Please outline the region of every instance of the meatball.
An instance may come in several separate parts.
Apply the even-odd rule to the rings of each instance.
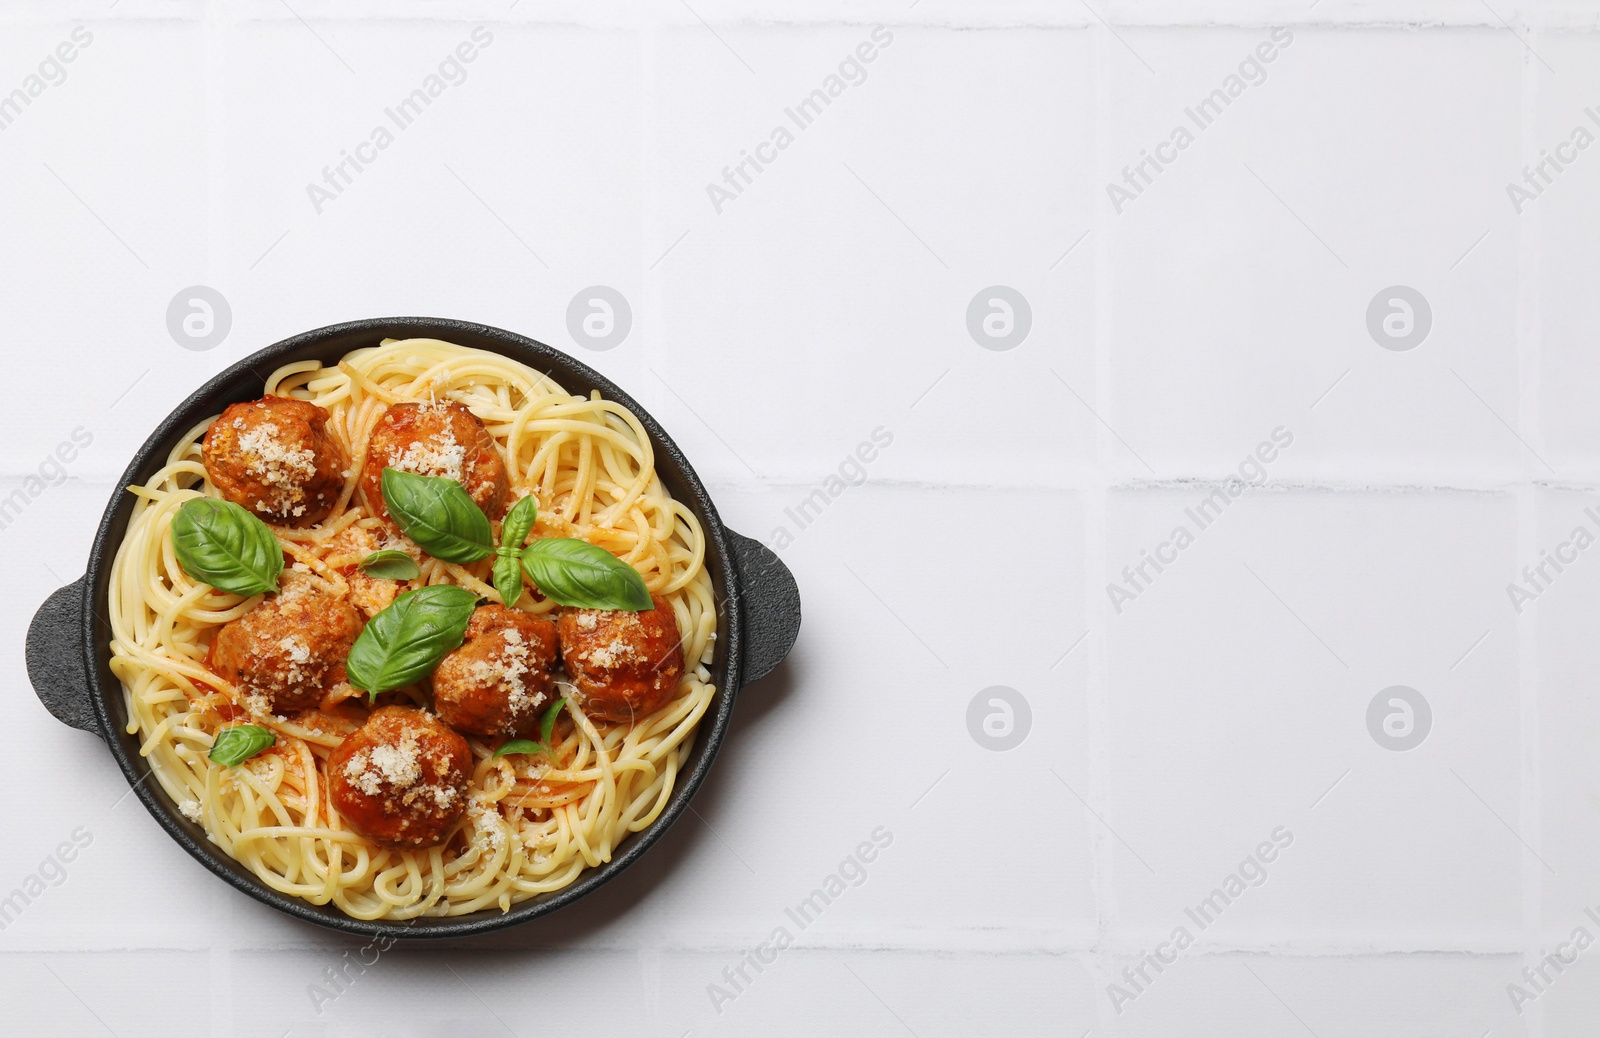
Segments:
[[[202,461],[211,481],[226,499],[243,506],[267,522],[304,528],[323,521],[336,504],[344,484],[347,463],[340,445],[325,429],[330,414],[320,406],[298,399],[268,396],[259,400],[232,404],[209,426],[202,443]]]
[[[458,731],[484,736],[501,735],[536,738],[542,709],[552,700],[553,677],[551,670],[558,656],[556,625],[543,617],[498,605],[487,605],[476,609],[467,627],[462,645],[445,656],[433,674],[434,705],[440,719]]]
[[[387,466],[415,474],[451,478],[461,483],[481,509],[493,520],[503,516],[508,488],[507,469],[492,438],[478,417],[458,402],[410,403],[392,404],[378,420],[371,435],[362,478],[362,488],[369,511],[375,516],[388,517],[381,486],[381,474]]]
[[[283,575],[280,592],[265,599],[240,618],[227,623],[217,632],[208,654],[212,670],[239,689],[245,705],[255,714],[265,716],[313,707],[321,700],[324,689],[344,679],[344,662],[364,623],[347,599],[325,592],[301,572],[286,570]]]
[[[330,802],[351,828],[375,842],[405,848],[433,847],[443,841],[466,811],[473,757],[464,738],[431,715],[412,707],[388,706],[374,711],[362,727],[347,737],[329,755],[327,773]]]
[[[653,610],[642,611],[566,610],[558,621],[561,650],[568,674],[578,693],[578,702],[589,717],[616,722],[628,722],[653,712],[676,694],[683,669],[681,639],[672,608],[662,597],[652,594]]]

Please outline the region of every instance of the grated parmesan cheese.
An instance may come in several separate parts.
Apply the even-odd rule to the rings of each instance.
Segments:
[[[294,448],[284,441],[282,428],[269,420],[237,434],[237,445],[246,457],[246,470],[271,490],[273,511],[299,516],[305,513],[304,484],[316,475],[315,452],[309,447]],[[244,429],[241,420],[236,418],[233,424],[236,430]]]
[[[397,745],[380,745],[359,751],[350,758],[345,767],[345,777],[360,790],[370,796],[378,796],[382,790],[382,784],[386,783],[395,789],[409,788],[422,777],[420,746],[413,731],[405,730]]]
[[[306,681],[309,676],[301,669],[301,665],[311,661],[311,650],[304,638],[298,635],[289,635],[278,641],[278,646],[287,656],[289,663],[285,678],[287,684],[292,687],[297,687]]]
[[[525,637],[522,631],[514,627],[507,627],[497,632],[499,645],[485,657],[474,657],[466,663],[466,676],[476,686],[497,688],[505,694],[508,711],[508,731],[543,703],[546,697],[543,691],[529,695],[528,679],[536,670],[532,644]]]
[[[441,477],[461,481],[466,459],[466,448],[456,441],[453,431],[447,428],[438,436],[429,440],[418,440],[410,444],[404,452],[391,460],[390,466],[414,474]]]
[[[487,848],[497,853],[505,848],[507,841],[507,834],[499,812],[492,803],[478,796],[472,796],[468,803],[468,813],[474,827],[476,837],[474,843]]]
[[[612,668],[639,657],[635,645],[619,633],[610,643],[591,650],[587,655],[587,663],[603,668]]]

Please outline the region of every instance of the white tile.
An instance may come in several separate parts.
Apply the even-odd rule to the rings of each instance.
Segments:
[[[219,351],[232,360],[288,334],[341,320],[392,315],[459,317],[508,328],[568,350],[636,388],[646,376],[645,352],[656,322],[641,292],[644,268],[639,173],[639,44],[635,33],[443,21],[337,24],[340,51],[364,74],[354,78],[325,53],[315,56],[303,81],[288,86],[274,73],[313,40],[297,22],[240,24],[229,37],[231,60],[226,95],[231,124],[252,127],[227,139],[226,187],[237,222],[230,228],[228,293],[236,311],[237,332]],[[602,354],[578,348],[567,330],[567,307],[581,288],[612,285],[631,301],[634,329],[618,348]],[[401,108],[406,97],[440,83],[441,94],[424,107]],[[325,190],[325,167],[339,193],[312,201],[310,189]],[[350,154],[364,166],[334,169]]]
[[[1517,984],[1516,998],[1525,1016],[1538,1016],[1542,1019],[1546,1034],[1580,1034],[1600,1009],[1600,980],[1592,964],[1581,959],[1561,974],[1549,965],[1545,965],[1543,977],[1527,978],[1519,970],[1505,981],[1506,985]],[[1538,965],[1531,960],[1520,965],[1526,970]],[[1534,989],[1535,980],[1544,985],[1543,990]],[[1511,1002],[1511,993],[1506,996],[1508,1008]]]
[[[6,977],[8,991],[17,996],[8,1010],[8,1025],[19,1033],[114,1034],[122,1038],[213,1035],[224,1022],[211,1017],[208,961],[205,954],[127,950],[116,952],[40,955],[10,952],[0,955],[0,973]]]
[[[870,27],[797,30],[725,28],[720,35],[760,73],[754,77],[707,33],[690,29],[665,36],[656,59],[664,90],[655,103],[661,237],[689,236],[657,268],[668,378],[678,395],[694,396],[697,387],[721,387],[694,406],[729,447],[708,452],[710,472],[731,477],[814,478],[832,467],[848,444],[881,422],[921,446],[887,456],[881,472],[897,477],[966,483],[1055,481],[1071,463],[1093,457],[1094,421],[1072,392],[1092,401],[1090,241],[1052,268],[1089,228],[1090,156],[1071,142],[1090,132],[1089,40],[1081,31],[950,32],[894,28],[874,42]],[[967,308],[982,289],[997,285],[1014,287],[1028,302],[1033,325],[1020,345],[999,351],[981,348],[967,330]],[[781,129],[794,137],[749,183],[718,212],[706,193],[730,165]],[[823,88],[860,46],[875,56],[818,115],[788,116],[812,90]],[[664,416],[680,414],[680,402],[664,398]]]
[[[1600,769],[1596,769],[1593,742],[1600,723],[1594,704],[1593,676],[1599,663],[1592,634],[1600,608],[1600,568],[1590,551],[1577,551],[1581,528],[1591,538],[1600,537],[1600,523],[1587,514],[1591,509],[1600,514],[1600,496],[1591,493],[1547,492],[1538,496],[1537,535],[1526,540],[1515,571],[1506,574],[1506,584],[1536,592],[1536,597],[1519,596],[1520,622],[1538,648],[1536,693],[1540,718],[1538,733],[1540,758],[1540,843],[1554,871],[1539,876],[1542,887],[1541,940],[1549,942],[1565,941],[1577,925],[1600,931],[1585,910],[1600,910],[1600,895],[1586,876],[1586,864],[1600,849]],[[1523,565],[1538,566],[1548,558],[1575,557],[1558,572],[1547,562],[1544,574],[1532,573],[1533,584],[1520,572]],[[1501,610],[1509,617],[1517,616],[1509,592]]]
[[[740,951],[665,955],[661,965],[663,1030],[676,1034],[691,1026],[696,1034],[848,1035],[873,1036],[910,1032],[920,1036],[1079,1034],[1096,1025],[1095,995],[1085,968],[1071,957],[1030,955],[894,955],[871,951],[826,952],[792,948],[773,952],[749,948],[772,960],[758,973],[743,962]]]
[[[1537,50],[1559,74],[1551,75],[1539,66],[1536,116],[1528,133],[1528,148],[1516,165],[1504,172],[1501,182],[1523,187],[1529,173],[1540,190],[1537,197],[1518,196],[1521,212],[1516,218],[1520,233],[1538,244],[1536,305],[1538,325],[1539,442],[1550,464],[1565,478],[1593,478],[1597,456],[1595,415],[1589,403],[1600,381],[1600,367],[1593,356],[1592,331],[1597,313],[1586,286],[1599,258],[1595,246],[1596,219],[1586,202],[1600,181],[1600,163],[1593,145],[1577,152],[1573,137],[1600,139],[1600,128],[1586,110],[1596,108],[1598,82],[1593,65],[1598,43],[1592,35],[1552,33],[1541,35]],[[1552,153],[1564,168],[1532,168]],[[1516,208],[1503,185],[1499,204],[1510,213]],[[1577,160],[1562,162],[1564,154]]]
[[[1520,846],[1494,814],[1516,821],[1519,787],[1514,627],[1505,613],[1503,583],[1515,555],[1515,507],[1511,498],[1484,494],[1283,494],[1267,490],[1242,495],[1119,615],[1108,615],[1112,827],[1118,836],[1115,876],[1119,932],[1135,944],[1166,936],[1281,825],[1295,840],[1269,865],[1242,866],[1252,887],[1208,930],[1207,942],[1359,942],[1373,932],[1415,948],[1514,937],[1520,909]],[[1110,566],[1155,547],[1179,523],[1197,529],[1184,511],[1203,495],[1192,492],[1118,494],[1112,502]],[[1403,753],[1380,747],[1367,731],[1368,702],[1394,684],[1416,688],[1432,707],[1432,727],[1421,745]]]
[[[1118,997],[1122,1010],[1113,1033],[1123,1038],[1171,1034],[1226,1035],[1244,1038],[1298,1034],[1333,1034],[1379,1038],[1400,1034],[1429,1038],[1449,1038],[1460,1034],[1518,1036],[1533,1033],[1511,1010],[1501,988],[1515,976],[1518,964],[1512,956],[1385,956],[1356,961],[1333,959],[1227,955],[1181,957],[1158,974],[1151,965],[1143,969],[1148,982],[1123,977],[1120,971],[1144,965],[1136,960],[1117,962],[1106,984],[1116,983],[1132,997]]]
[[[438,1035],[524,1029],[531,1005],[556,1005],[570,1000],[594,1007],[596,1025],[615,1030],[642,1030],[652,1023],[638,955],[543,949],[512,959],[503,955],[451,952],[448,966],[427,948],[349,940],[324,948],[301,951],[239,952],[228,957],[227,976],[236,995],[228,1024],[235,1035],[280,1038],[288,1028],[293,1034],[332,1035],[395,1033]]]
[[[165,331],[166,303],[177,290],[200,279],[204,272],[208,210],[207,117],[204,105],[202,36],[198,24],[173,21],[134,22],[90,19],[8,27],[0,44],[1,92],[8,94],[65,42],[76,48],[65,78],[43,92],[0,133],[0,176],[7,202],[0,210],[0,282],[12,321],[4,354],[14,382],[52,389],[15,395],[0,455],[0,468],[13,473],[35,469],[79,423],[105,438],[125,428],[136,408],[118,399],[143,372],[173,373],[176,349]],[[97,455],[84,459],[79,472],[112,472]]]
[[[1516,311],[1516,245],[1510,210],[1496,194],[1516,155],[1520,48],[1504,34],[1464,30],[1434,32],[1292,29],[1281,46],[1266,27],[1247,30],[1132,30],[1121,33],[1159,76],[1121,52],[1112,55],[1113,137],[1104,177],[1121,182],[1122,170],[1181,127],[1195,138],[1153,181],[1116,216],[1102,185],[1097,204],[1112,229],[1111,270],[1114,404],[1106,419],[1164,476],[1217,471],[1266,431],[1282,423],[1307,434],[1285,463],[1283,474],[1361,480],[1516,473],[1534,462],[1495,416],[1517,423],[1512,335]],[[1430,302],[1434,326],[1421,346],[1398,354],[1379,347],[1365,329],[1368,304],[1382,288],[1413,286]],[[1265,43],[1276,57],[1243,73],[1256,81],[1202,130],[1187,114]],[[1459,267],[1451,267],[1485,231],[1493,232]]]

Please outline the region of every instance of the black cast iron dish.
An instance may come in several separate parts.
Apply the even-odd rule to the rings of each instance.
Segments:
[[[759,543],[725,528],[708,494],[681,451],[643,408],[621,389],[589,367],[544,344],[507,331],[462,321],[420,318],[388,318],[350,322],[307,332],[265,348],[222,372],[185,401],[145,442],[120,480],[96,533],[85,576],[52,594],[33,617],[26,643],[27,668],[37,695],[54,716],[69,725],[101,736],[144,805],[173,838],[211,871],[258,900],[308,922],[363,936],[438,938],[478,934],[524,922],[578,901],[635,862],[683,812],[704,780],[728,728],[737,690],[773,671],[791,649],[800,625],[800,603],[796,581],[776,555]],[[695,514],[707,535],[707,559],[720,617],[712,670],[717,695],[697,731],[694,749],[667,808],[651,827],[628,838],[610,862],[588,870],[567,888],[514,905],[507,914],[493,908],[462,916],[408,921],[364,921],[276,892],[210,842],[202,828],[186,819],[150,775],[134,736],[127,735],[122,687],[109,669],[109,630],[105,607],[110,569],[136,500],[123,487],[143,483],[163,465],[178,437],[231,403],[260,397],[265,376],[281,364],[314,359],[331,365],[348,352],[390,338],[436,338],[501,354],[550,374],[569,392],[587,395],[592,389],[632,410],[651,437],[657,469],[667,490]]]

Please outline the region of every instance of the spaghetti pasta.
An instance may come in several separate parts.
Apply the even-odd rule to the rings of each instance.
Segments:
[[[701,527],[693,514],[662,488],[647,434],[635,416],[616,402],[569,394],[552,379],[508,358],[431,339],[407,339],[353,351],[331,368],[314,361],[284,365],[266,379],[265,393],[313,402],[331,413],[327,428],[350,462],[337,501],[327,519],[311,528],[271,527],[292,567],[333,595],[355,594],[362,537],[384,540],[387,528],[356,495],[370,433],[389,404],[454,400],[480,417],[506,462],[512,488],[538,498],[537,536],[576,537],[605,548],[639,570],[648,589],[668,600],[681,633],[686,668],[677,693],[658,709],[625,725],[590,718],[570,695],[565,708],[572,723],[546,757],[492,755],[496,740],[468,735],[473,762],[468,809],[456,832],[440,846],[411,851],[372,843],[344,822],[328,797],[326,759],[367,713],[367,703],[347,685],[312,709],[265,716],[206,664],[216,630],[262,601],[233,595],[191,578],[178,563],[168,529],[185,500],[219,494],[201,461],[201,441],[210,420],[189,431],[145,485],[128,488],[139,497],[110,577],[111,670],[123,684],[128,725],[159,784],[212,841],[274,889],[364,920],[448,916],[510,905],[569,885],[586,869],[608,862],[626,836],[652,825],[668,802],[714,691],[710,671],[717,619]],[[206,756],[218,731],[245,717],[275,733],[277,745],[235,768],[222,767]],[[464,566],[424,556],[414,586],[450,582],[497,601],[488,560]],[[378,696],[376,704],[428,705],[425,690],[414,687]],[[525,594],[513,607],[552,615],[555,603]]]

